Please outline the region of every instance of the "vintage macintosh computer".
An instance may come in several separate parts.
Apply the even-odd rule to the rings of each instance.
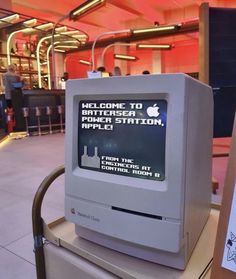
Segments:
[[[155,74],[133,76],[70,80],[66,84],[66,162],[65,181],[66,185],[65,210],[66,219],[76,224],[76,233],[81,237],[96,243],[127,254],[153,262],[177,268],[184,269],[208,218],[210,210],[211,186],[213,111],[213,95],[210,87],[184,74]]]

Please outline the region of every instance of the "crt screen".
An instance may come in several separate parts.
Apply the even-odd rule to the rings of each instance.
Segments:
[[[154,180],[165,180],[165,152],[166,132],[167,110],[167,104],[166,100],[126,100],[100,101],[84,100],[79,102],[78,157],[78,164],[80,168],[92,170],[107,173]]]

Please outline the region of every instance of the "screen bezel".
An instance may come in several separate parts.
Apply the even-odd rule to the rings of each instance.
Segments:
[[[154,183],[149,183],[149,181],[144,179],[144,182],[138,181],[143,179],[140,178],[124,176],[118,174],[114,175],[119,177],[115,178],[114,179],[113,174],[111,174],[94,170],[91,172],[95,172],[98,180],[106,180],[112,183],[114,183],[117,179],[121,180],[122,184],[131,186],[136,187],[135,185],[139,184],[139,187],[150,190],[155,189],[155,190],[158,188],[159,191],[166,191],[167,187],[166,183],[161,183],[157,188],[152,185]],[[125,100],[129,99],[136,100],[143,100],[143,96],[128,94],[126,96],[120,95],[112,96],[114,95],[107,95],[99,94],[94,97],[93,95],[94,99],[90,98],[93,96],[78,96],[74,98],[75,102],[79,105],[79,101],[85,101],[107,100],[115,101],[116,100]],[[91,170],[81,168],[77,163],[73,165],[73,171],[79,175],[84,176],[90,176]],[[159,96],[157,100],[167,100],[167,116],[168,114],[168,94],[164,93],[160,94],[159,92],[158,96]],[[153,100],[153,95],[145,94],[145,100]],[[168,172],[166,168],[167,161],[165,157],[165,176],[168,177]],[[78,154],[78,134],[77,132],[76,140],[77,144],[76,151]],[[74,121],[77,121],[76,125],[79,125],[78,119],[74,119]],[[166,133],[167,133],[168,127],[166,127]],[[158,181],[156,180],[152,180],[153,182]],[[166,152],[166,146],[165,148],[165,154]],[[163,180],[159,182],[164,182]],[[105,175],[105,177],[101,176]],[[167,122],[168,124],[168,119]]]
[[[66,162],[67,164],[66,179],[70,185],[69,195],[78,197],[105,206],[115,206],[164,216],[176,219],[180,219],[183,214],[185,178],[185,159],[187,146],[186,142],[187,124],[187,104],[188,100],[185,94],[185,80],[184,75],[176,75],[171,84],[169,81],[169,76],[159,75],[152,75],[147,77],[140,76],[132,77],[115,77],[105,79],[83,80],[79,80],[67,83],[67,89],[69,92],[67,96],[66,133],[70,135],[67,144]],[[134,99],[138,100],[147,99],[158,99],[167,101],[166,153],[165,167],[166,169],[166,181],[149,181],[142,179],[130,177],[126,177],[82,169],[77,166],[77,154],[78,130],[73,128],[78,126],[78,103],[82,100],[117,100]],[[114,84],[114,79],[117,83],[117,88]],[[129,199],[131,192],[133,198]],[[178,106],[178,110],[174,109]],[[66,186],[66,194],[68,190]],[[103,193],[107,193],[105,197]]]

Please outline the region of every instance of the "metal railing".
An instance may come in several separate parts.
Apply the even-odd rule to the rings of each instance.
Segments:
[[[44,234],[43,229],[43,220],[41,216],[41,210],[43,199],[48,189],[54,180],[65,172],[65,167],[63,166],[59,166],[54,170],[46,177],[44,179],[40,185],[35,195],[32,207],[32,224],[33,228],[34,248],[37,278],[40,279],[46,279],[45,260],[44,255],[43,244],[44,246],[43,237]]]

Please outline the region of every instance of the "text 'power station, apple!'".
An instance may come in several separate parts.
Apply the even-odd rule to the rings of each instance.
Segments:
[[[146,108],[144,107],[143,103],[135,102],[137,103],[132,102],[100,103],[86,102],[82,102],[80,107],[81,109],[81,128],[84,129],[101,130],[112,131],[116,125],[136,125],[157,126],[164,127],[165,125],[162,119],[162,114],[158,105],[154,103]]]

